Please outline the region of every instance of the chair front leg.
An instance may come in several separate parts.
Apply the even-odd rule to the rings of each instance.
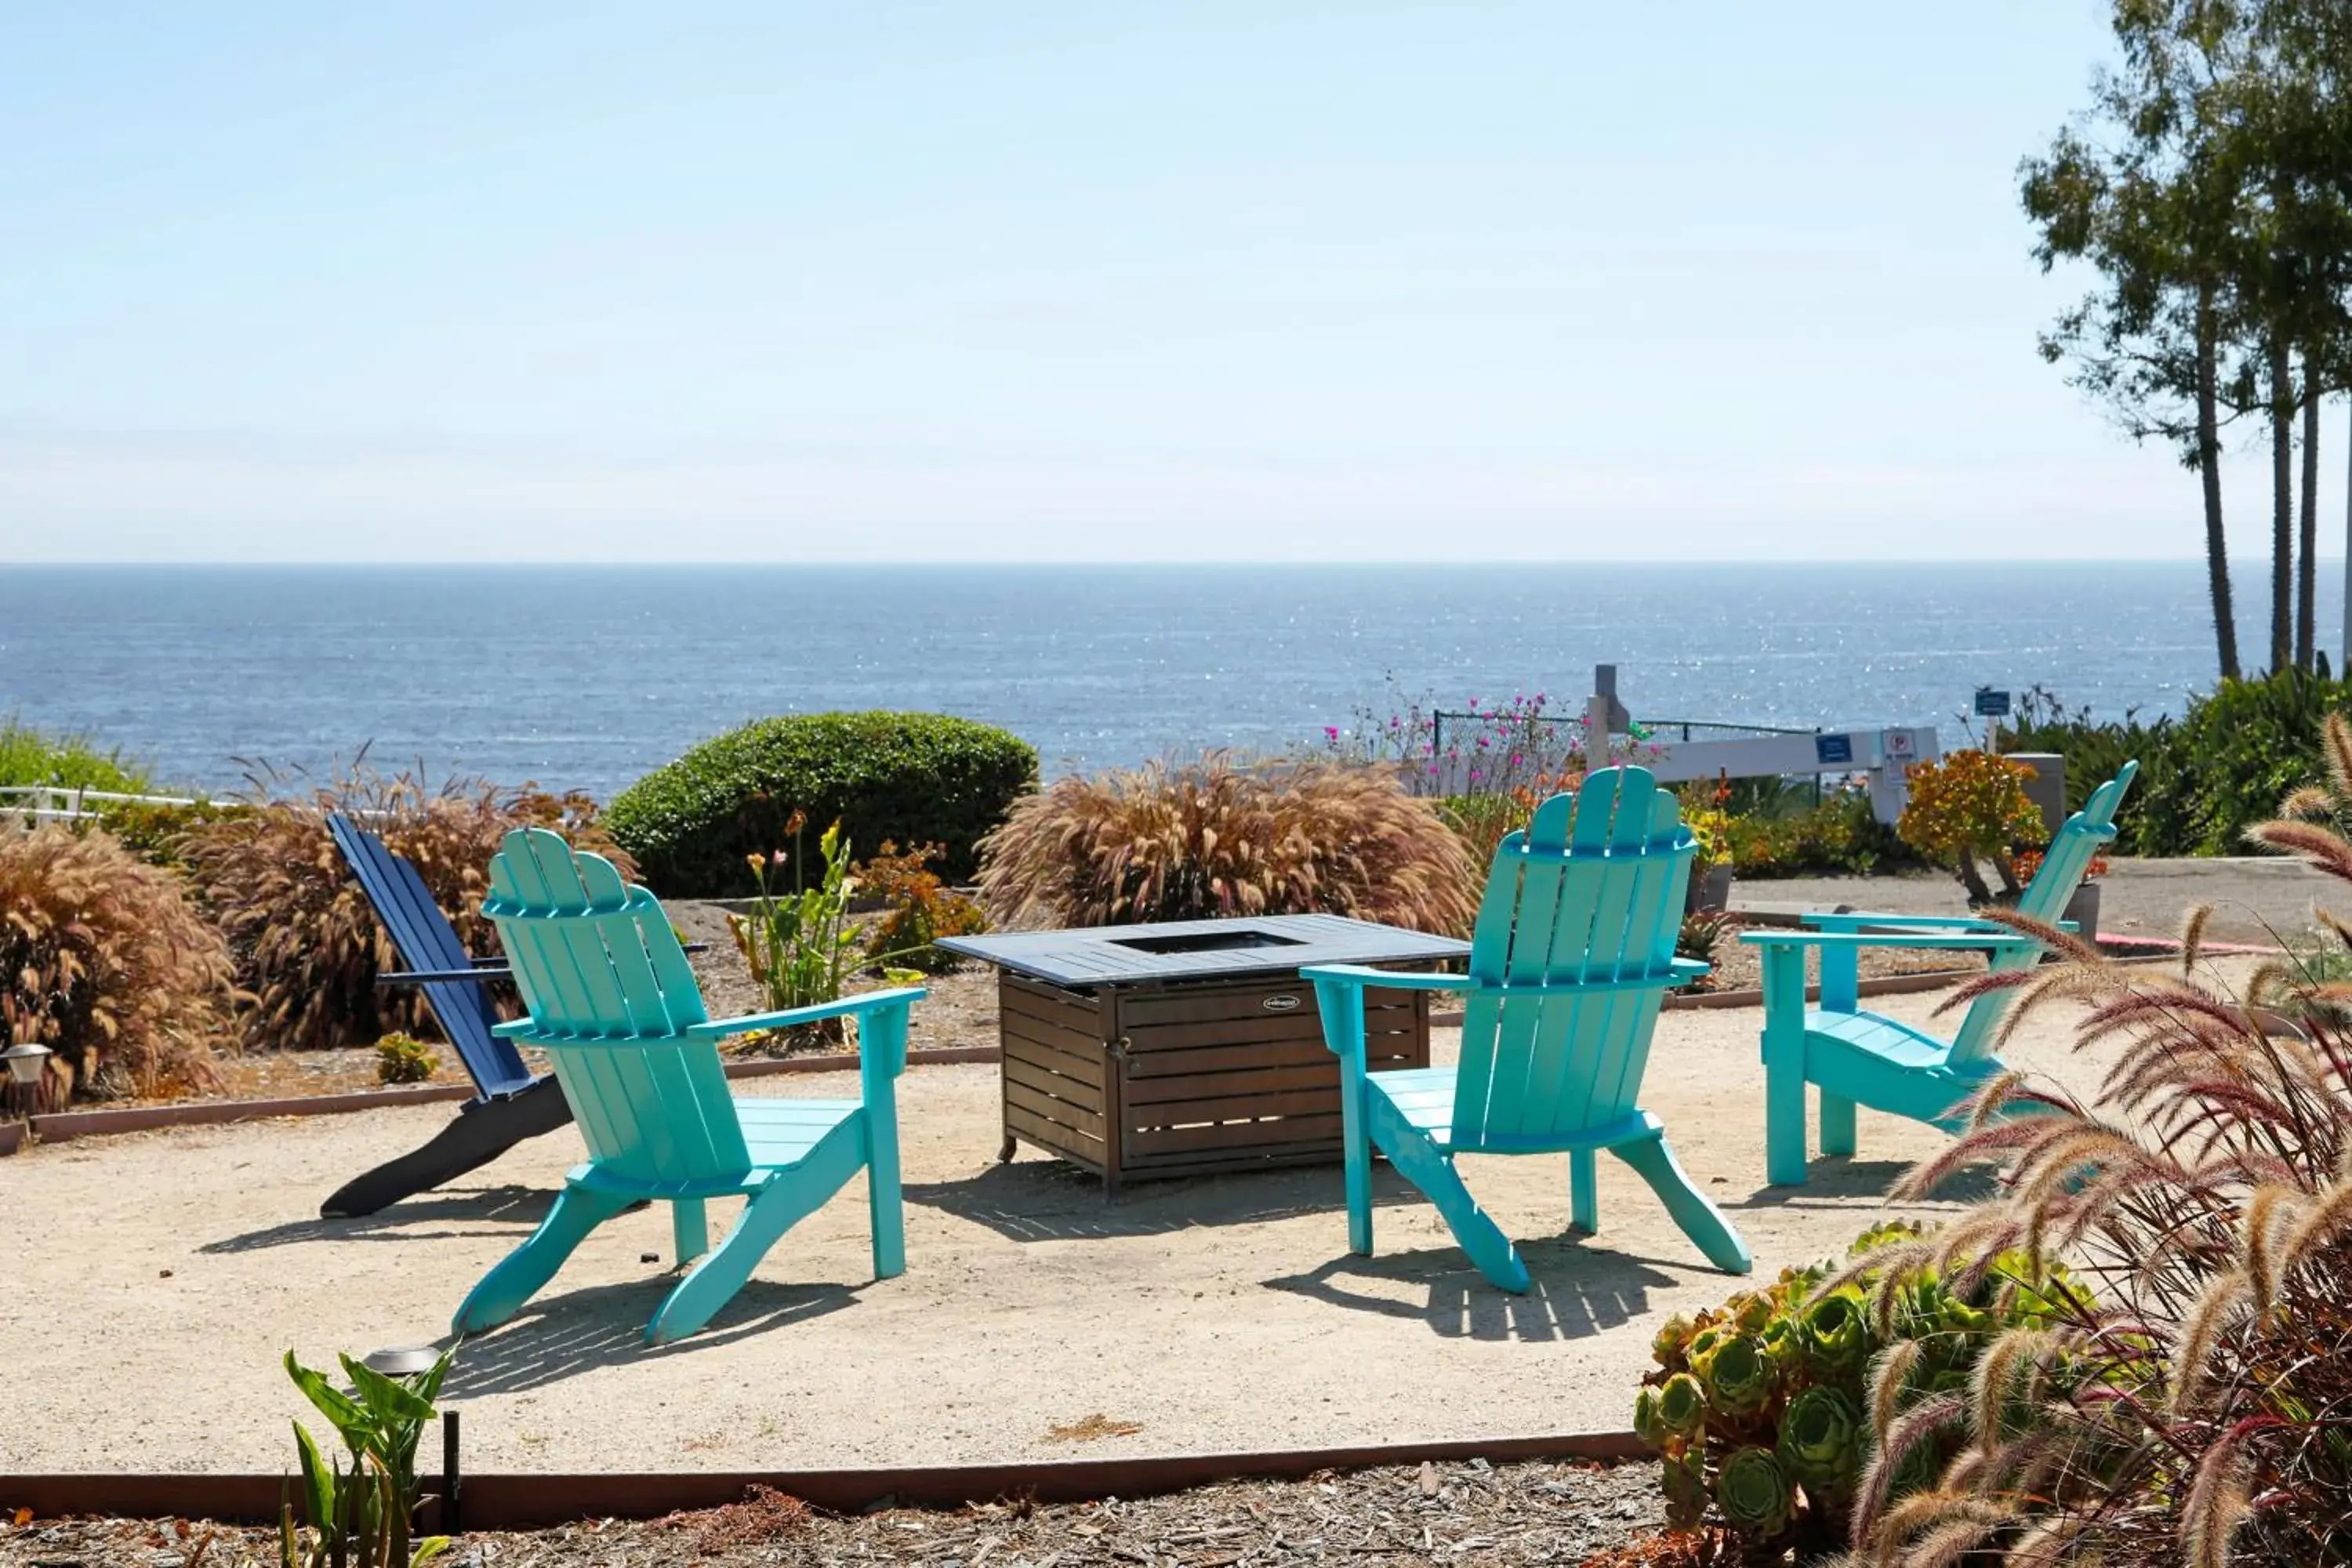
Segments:
[[[1370,1149],[1366,1099],[1369,1089],[1364,1067],[1366,1026],[1362,986],[1346,981],[1318,979],[1314,982],[1327,1045],[1339,1058],[1339,1093],[1342,1119],[1344,1177],[1350,1252],[1370,1256],[1373,1248],[1370,1190]]]
[[[1585,1234],[1597,1234],[1597,1176],[1595,1152],[1588,1148],[1570,1151],[1571,1227]]]
[[[877,1279],[894,1279],[905,1271],[905,1249],[898,1132],[894,1082],[904,1063],[909,1008],[903,1005],[878,1011],[860,1023],[861,1067],[868,1184],[869,1219],[874,1268]]]
[[[1805,964],[1802,946],[1776,944],[1764,947],[1762,963],[1765,1016],[1761,1043],[1766,1079],[1767,1176],[1769,1184],[1802,1185],[1808,1179],[1805,1053]]]
[[[546,1285],[583,1239],[598,1225],[629,1206],[628,1199],[568,1183],[536,1231],[481,1279],[461,1305],[452,1326],[461,1335],[480,1331],[511,1318],[530,1297]]]

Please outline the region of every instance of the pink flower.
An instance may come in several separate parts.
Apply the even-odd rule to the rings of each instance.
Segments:
[[[1328,740],[1335,742],[1339,740],[1340,732],[1337,726],[1325,726],[1325,732]]]

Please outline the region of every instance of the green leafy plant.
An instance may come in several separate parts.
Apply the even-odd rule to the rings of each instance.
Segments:
[[[107,834],[49,824],[30,831],[0,826],[0,1042],[35,1042],[50,1047],[48,1097],[137,1092],[149,1095],[213,1087],[217,1081],[212,1043],[226,1027],[233,994],[231,956],[219,932],[201,917],[180,878],[139,860]]]
[[[1776,1283],[1733,1296],[1721,1309],[1669,1321],[1654,1341],[1655,1366],[1636,1394],[1635,1433],[1662,1456],[1670,1523],[1692,1530],[1712,1513],[1756,1554],[1821,1552],[1846,1536],[1859,1498],[1881,1508],[1932,1488],[1951,1451],[1935,1427],[1926,1447],[1891,1436],[1964,1387],[1986,1350],[2012,1328],[2042,1328],[2053,1320],[2052,1296],[2069,1300],[2077,1289],[2061,1268],[2034,1272],[2022,1253],[2008,1252],[1969,1271],[1916,1269],[1917,1226],[1876,1226],[1855,1241],[1845,1263],[1786,1270]],[[1895,1279],[1879,1259],[1889,1247],[1910,1271]],[[1889,1467],[1878,1456],[1891,1448],[1900,1462]]]
[[[152,784],[146,768],[125,758],[118,749],[105,749],[84,736],[44,732],[11,719],[0,721],[0,786],[47,785],[126,794],[149,794]]]
[[[861,944],[850,921],[849,844],[836,821],[819,836],[821,875],[814,886],[801,884],[802,856],[755,852],[747,857],[759,889],[752,910],[729,917],[730,929],[751,974],[772,1011],[837,1001],[864,958]],[[841,1020],[830,1019],[807,1026],[815,1037],[842,1039]],[[789,895],[771,886],[771,879],[790,864],[796,882]],[[805,816],[796,813],[786,824],[787,834],[796,842],[805,826]]]
[[[2014,858],[2019,849],[2041,845],[2047,837],[2040,812],[2024,792],[2024,780],[2033,775],[2029,766],[1989,752],[1969,750],[1914,764],[1907,772],[1909,797],[1895,829],[1900,838],[1931,860],[1955,869],[1974,904],[1990,903],[1993,897],[1976,862],[1987,860],[2000,876],[2003,899],[2013,901],[2021,890]]]
[[[1783,793],[1773,804],[1750,813],[1727,809],[1719,825],[1709,824],[1720,838],[1719,853],[1744,879],[1811,875],[1869,875],[1878,870],[1922,864],[1917,854],[1897,837],[1894,830],[1875,818],[1867,789],[1847,788],[1830,792],[1816,805],[1809,793]]]
[[[1213,752],[1192,764],[1160,763],[1098,778],[1066,778],[1015,805],[1005,823],[984,841],[979,887],[988,916],[1000,926],[1084,926],[1265,914],[1328,912],[1436,932],[1465,931],[1475,913],[1483,871],[1430,801],[1408,795],[1392,769],[1322,760],[1244,763]]]
[[[974,872],[977,843],[1036,782],[1034,749],[1002,730],[944,715],[876,711],[789,716],[762,720],[702,743],[614,797],[604,820],[616,841],[635,855],[649,885],[668,897],[729,897],[749,892],[755,879],[745,874],[748,856],[772,855],[791,838],[784,826],[796,811],[809,821],[839,821],[847,838],[859,843],[940,844],[945,875],[961,879]]]
[[[435,1403],[455,1352],[445,1352],[427,1371],[411,1377],[388,1377],[345,1355],[339,1358],[352,1389],[337,1390],[320,1373],[301,1364],[289,1349],[283,1361],[289,1378],[334,1428],[343,1444],[343,1457],[331,1460],[300,1421],[293,1422],[303,1518],[298,1522],[291,1498],[280,1504],[280,1568],[413,1568],[446,1552],[449,1540],[437,1536],[412,1542],[413,1521],[420,1495],[415,1456],[423,1431],[436,1420]]]
[[[1734,918],[1727,910],[1693,912],[1683,919],[1677,931],[1675,955],[1680,958],[1712,963],[1726,935],[1734,930]],[[1703,991],[1714,989],[1714,975],[1701,975],[1689,984],[1689,990]]]
[[[908,969],[934,973],[954,963],[956,956],[933,945],[940,938],[976,934],[988,929],[984,913],[974,900],[948,888],[928,866],[944,856],[942,845],[911,847],[901,854],[895,843],[886,840],[877,855],[859,868],[855,878],[861,895],[882,903],[884,911],[867,926],[863,942],[870,963],[896,960]]]
[[[437,1068],[437,1061],[432,1047],[405,1034],[396,1032],[379,1038],[375,1046],[377,1076],[380,1082],[389,1085],[413,1084],[430,1081]]]

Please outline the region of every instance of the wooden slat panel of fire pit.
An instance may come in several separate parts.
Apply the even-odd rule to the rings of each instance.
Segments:
[[[1207,984],[1166,992],[1121,993],[1116,1003],[1116,1024],[1126,1040],[1118,1117],[1122,1169],[1138,1172],[1168,1168],[1233,1169],[1275,1161],[1331,1157],[1339,1149],[1339,1063],[1324,1045],[1312,988],[1272,979],[1237,984]],[[1367,1010],[1381,1066],[1427,1065],[1426,1004],[1422,993],[1368,992]],[[1270,1013],[1268,1000],[1296,1004]]]
[[[1126,959],[1123,973],[1097,985],[1038,978],[1031,963],[1041,944],[1029,938],[975,938],[971,946],[1019,951],[974,952],[999,963],[1006,1158],[1017,1138],[1099,1172],[1113,1187],[1125,1173],[1181,1174],[1331,1160],[1339,1153],[1339,1063],[1324,1045],[1313,987],[1256,958],[1259,973],[1235,974],[1229,967],[1245,955],[1220,952],[1188,977],[1138,981]],[[1367,993],[1368,1063],[1374,1069],[1428,1065],[1428,993],[1375,990]],[[1255,923],[1307,937],[1305,947],[1344,939],[1362,944],[1364,956],[1402,965],[1408,952],[1444,958],[1442,941],[1325,917],[1284,917]],[[1054,958],[1084,966],[1098,958],[1086,947],[1103,933],[1062,933]],[[1214,934],[1242,922],[1193,922],[1136,931]],[[1150,967],[1173,968],[1172,953]]]

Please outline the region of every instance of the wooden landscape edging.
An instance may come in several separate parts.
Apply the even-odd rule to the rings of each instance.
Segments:
[[[51,1142],[182,1126],[226,1124],[273,1118],[348,1113],[373,1109],[454,1102],[473,1099],[475,1090],[463,1085],[425,1085],[327,1095],[259,1100],[206,1101],[61,1112],[33,1117],[30,1127],[37,1141]],[[792,1058],[741,1060],[726,1063],[725,1071],[730,1079],[856,1069],[860,1060],[856,1051]],[[989,1046],[918,1048],[906,1053],[908,1066],[998,1061],[1002,1049]],[[16,1142],[11,1132],[19,1123],[0,1122],[0,1156],[12,1152]]]
[[[1238,1454],[1198,1454],[945,1467],[784,1471],[466,1475],[461,1481],[462,1523],[468,1530],[530,1528],[605,1518],[646,1518],[740,1501],[753,1484],[769,1487],[832,1511],[853,1512],[878,1506],[949,1508],[1017,1497],[1052,1503],[1156,1495],[1236,1479],[1297,1479],[1325,1472],[1484,1458],[1492,1462],[1575,1459],[1618,1461],[1645,1458],[1649,1450],[1630,1432],[1474,1438]],[[37,1519],[75,1515],[265,1521],[277,1518],[283,1495],[283,1476],[142,1473],[0,1476],[0,1512],[28,1508]]]

